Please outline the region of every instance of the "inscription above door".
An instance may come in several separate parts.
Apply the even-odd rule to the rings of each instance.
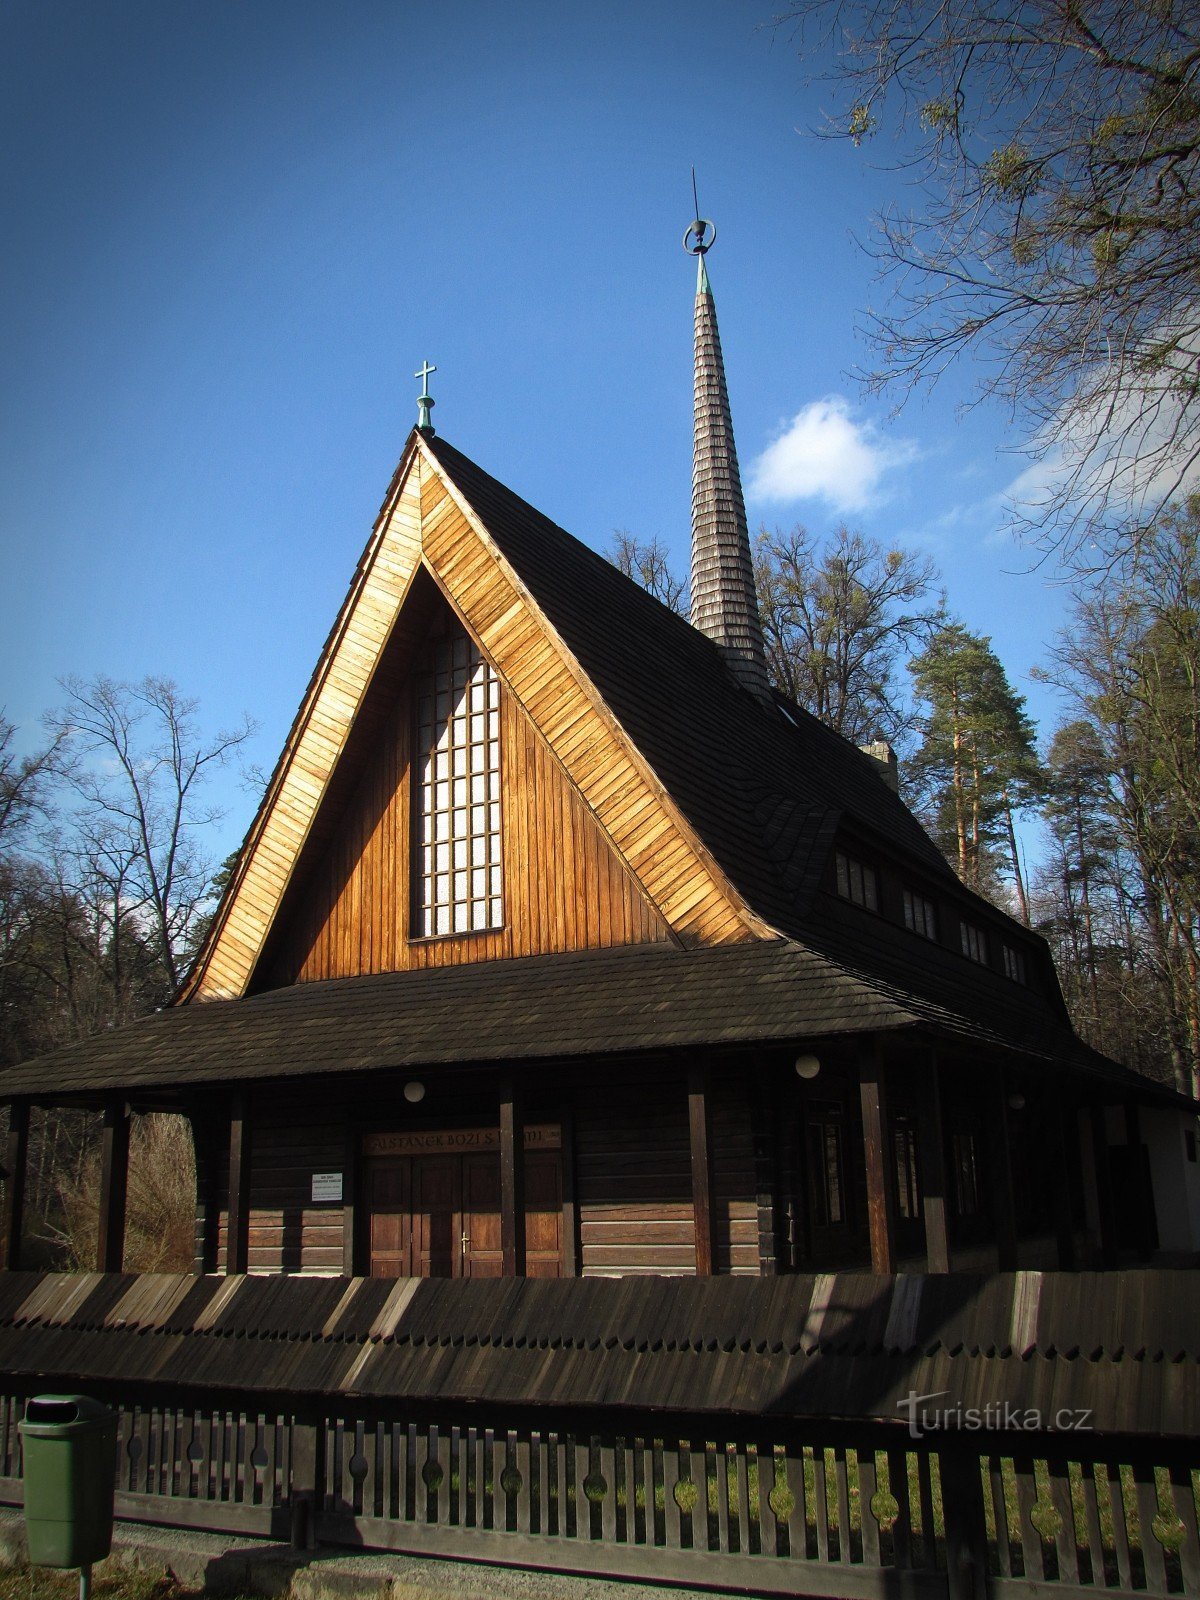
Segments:
[[[463,1154],[475,1151],[498,1151],[500,1147],[499,1128],[481,1127],[449,1130],[422,1130],[368,1133],[363,1136],[363,1152],[367,1157],[431,1155],[436,1154]],[[528,1125],[523,1129],[525,1150],[559,1149],[561,1145],[561,1128],[557,1125]]]

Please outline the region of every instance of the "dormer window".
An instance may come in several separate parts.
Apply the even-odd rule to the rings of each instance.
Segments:
[[[835,855],[837,892],[839,896],[871,911],[878,910],[878,886],[877,875],[873,867],[842,851],[837,851]]]
[[[1008,944],[1003,944],[1002,949],[1003,967],[1005,974],[1010,980],[1022,984],[1027,984],[1027,973],[1025,957],[1022,951]]]
[[[414,793],[414,936],[437,937],[497,928],[503,924],[500,792],[499,680],[472,640],[463,632],[434,644],[431,666],[419,686]]]
[[[962,919],[960,926],[961,930],[961,947],[963,955],[980,964],[988,965],[988,958],[986,932],[977,926]]]
[[[906,888],[903,892],[903,901],[905,925],[911,931],[929,940],[936,942],[938,935],[935,903],[915,891]]]

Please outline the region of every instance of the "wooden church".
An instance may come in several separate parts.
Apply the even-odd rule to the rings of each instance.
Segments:
[[[172,1109],[190,1118],[198,1156],[197,1271],[414,1277],[771,1274],[818,1270],[1111,1264],[1161,1243],[1154,1140],[1183,1140],[1169,1096],[1085,1047],[1073,1034],[1045,943],[960,884],[896,793],[894,760],[854,748],[769,686],[716,319],[704,258],[712,226],[698,221],[688,235],[698,259],[690,625],[434,433],[428,393],[197,962],[176,1005],[153,1017],[6,1072],[1,1092],[12,1108],[4,1231],[10,1267],[18,1264],[28,1107],[53,1102],[104,1108],[99,1267],[121,1269],[130,1113]]]

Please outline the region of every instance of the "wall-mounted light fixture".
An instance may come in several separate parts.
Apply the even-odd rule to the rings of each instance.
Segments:
[[[409,1103],[416,1104],[424,1099],[426,1091],[425,1086],[421,1081],[414,1080],[405,1084],[403,1091],[404,1097]]]
[[[1015,1092],[1008,1097],[1008,1106],[1014,1111],[1020,1111],[1024,1109],[1026,1102],[1024,1095],[1019,1092]]]
[[[802,1054],[795,1061],[795,1071],[798,1077],[805,1081],[809,1081],[817,1077],[821,1068],[820,1059],[814,1054]]]

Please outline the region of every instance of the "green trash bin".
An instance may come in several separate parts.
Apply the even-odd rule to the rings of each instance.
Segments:
[[[23,1446],[24,1508],[30,1563],[57,1568],[85,1568],[109,1555],[112,1536],[117,1417],[109,1407],[83,1395],[42,1395],[29,1400],[19,1428]]]

